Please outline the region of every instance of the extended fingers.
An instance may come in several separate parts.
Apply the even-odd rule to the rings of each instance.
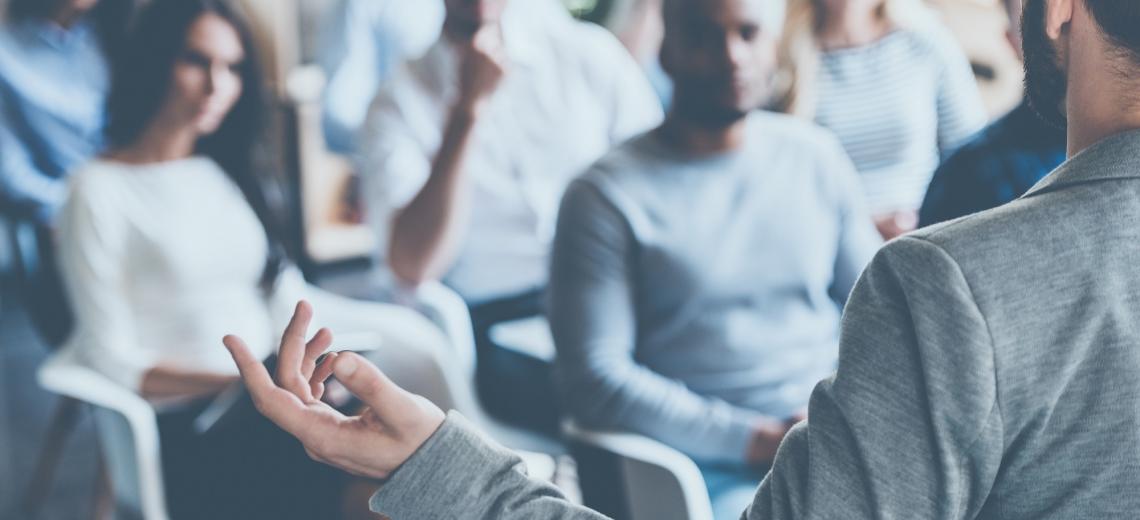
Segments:
[[[333,342],[333,335],[330,330],[326,328],[321,328],[307,344],[301,366],[301,376],[307,378],[311,378],[314,372],[317,359],[326,352]]]
[[[332,374],[335,361],[338,356],[337,352],[330,352],[316,366],[312,376],[309,381],[310,387],[312,392],[313,398],[319,400],[323,398],[325,389],[325,383]]]
[[[277,386],[263,363],[253,355],[249,349],[239,337],[231,335],[225,337],[223,341],[238,367],[245,385],[259,411],[272,421],[288,431],[304,421],[298,415],[304,412],[303,404],[287,392]]]
[[[228,335],[223,339],[223,343],[231,354],[248,389],[255,398],[258,396],[277,389],[276,385],[262,362],[254,356],[241,338],[234,335]]]
[[[298,389],[292,388],[291,379],[295,379],[294,374],[300,374],[306,347],[306,336],[312,316],[312,308],[307,302],[301,301],[297,305],[293,316],[283,334],[278,355],[278,380],[286,384],[286,388],[296,393]]]

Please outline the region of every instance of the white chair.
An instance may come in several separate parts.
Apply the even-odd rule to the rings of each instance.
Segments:
[[[636,434],[593,431],[583,429],[569,421],[564,424],[564,432],[571,443],[578,443],[601,451],[615,458],[621,487],[619,500],[630,520],[712,520],[713,516],[711,504],[702,474],[692,459],[680,452],[661,443]]]
[[[143,518],[147,520],[164,520],[168,518],[163,483],[157,422],[154,408],[145,400],[102,375],[80,364],[72,352],[65,350],[52,356],[38,371],[38,382],[46,389],[54,393],[92,405],[104,463],[112,488],[116,518]]]
[[[72,351],[64,350],[53,355],[38,371],[38,382],[46,389],[59,395],[92,405],[101,450],[113,492],[113,506],[118,517],[163,520],[168,518],[163,484],[160,443],[155,410],[149,402],[81,363]],[[520,452],[532,476],[550,481],[555,471],[555,461],[546,453],[551,447],[530,434],[497,423],[486,416],[472,394],[474,350],[471,328],[464,304],[454,293],[442,287],[428,284],[418,292],[429,319],[443,330],[454,348],[453,352],[442,352],[430,346],[419,348],[379,348],[365,354],[399,384],[447,409],[455,409],[484,428],[494,438]],[[336,314],[346,300],[330,295],[315,295],[312,302],[319,312]],[[338,335],[338,344],[356,347],[367,340],[366,335],[349,333]],[[464,313],[455,312],[456,305],[463,306]]]

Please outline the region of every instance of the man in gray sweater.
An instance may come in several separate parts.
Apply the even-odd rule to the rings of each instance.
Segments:
[[[1140,323],[1140,47],[1140,4],[1132,0],[1029,0],[1024,25],[1028,91],[1036,107],[1051,120],[1068,119],[1068,161],[1026,195],[1007,206],[917,232],[887,245],[867,268],[849,300],[841,331],[839,371],[814,390],[808,421],[790,431],[745,517],[751,520],[816,518],[1029,519],[1136,518],[1140,512]],[[566,502],[554,488],[525,478],[517,458],[483,438],[458,416],[450,416],[406,393],[355,355],[336,356],[315,370],[300,335],[308,310],[302,305],[294,331],[283,340],[279,386],[234,337],[226,340],[261,410],[301,440],[316,457],[359,474],[387,480],[370,504],[374,510],[398,520],[422,518],[538,518],[595,519],[600,515]],[[340,417],[315,399],[320,382],[332,372],[371,406],[359,418]],[[692,4],[745,5],[750,0],[673,0]]]
[[[548,316],[557,350],[555,369],[563,407],[580,427],[639,433],[689,454],[702,471],[716,520],[735,520],[749,503],[788,428],[804,416],[814,385],[836,371],[841,310],[857,279],[883,242],[864,204],[858,173],[835,136],[809,122],[756,109],[770,103],[780,28],[785,17],[782,1],[742,3],[744,10],[716,9],[717,4],[670,3],[661,62],[676,86],[673,104],[665,124],[612,150],[569,186],[562,200],[550,271]],[[594,475],[584,462],[580,474],[586,479]]]

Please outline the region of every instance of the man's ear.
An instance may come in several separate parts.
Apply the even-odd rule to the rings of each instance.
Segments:
[[[1046,2],[1045,31],[1047,36],[1052,40],[1057,41],[1063,36],[1066,26],[1072,21],[1075,7],[1075,0],[1040,0]]]

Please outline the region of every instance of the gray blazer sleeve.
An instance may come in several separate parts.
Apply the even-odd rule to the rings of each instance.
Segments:
[[[461,416],[452,411],[438,431],[392,477],[370,500],[370,509],[393,520],[495,519],[500,520],[545,519],[558,520],[600,520],[604,516],[568,502],[555,487],[547,483],[530,479],[525,475],[522,461],[517,455],[485,438]]]
[[[835,377],[819,384],[810,402],[809,421],[793,430],[781,445],[771,473],[762,484],[746,518],[753,519],[909,518],[940,519],[974,519],[983,509],[1000,464],[1004,448],[1001,411],[998,406],[993,347],[985,318],[974,302],[969,283],[955,261],[938,246],[919,238],[903,238],[886,246],[867,269],[850,298],[842,329],[839,367]]]

